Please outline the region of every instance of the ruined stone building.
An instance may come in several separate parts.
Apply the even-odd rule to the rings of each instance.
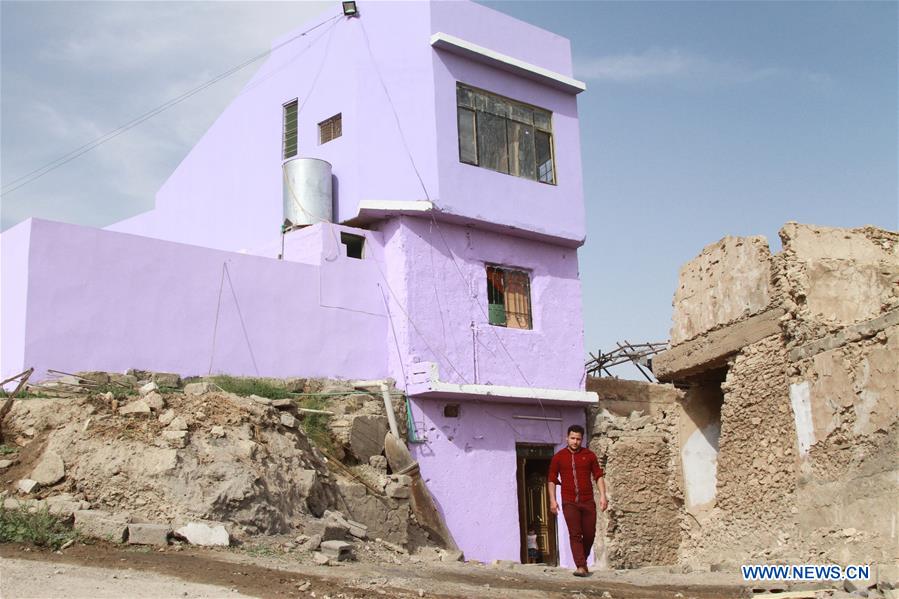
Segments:
[[[897,452],[899,397],[899,233],[872,228],[840,229],[787,223],[780,232],[783,250],[772,256],[765,237],[723,238],[682,267],[675,297],[670,349],[656,356],[652,369],[663,385],[594,378],[587,385],[601,396],[593,423],[594,447],[607,457],[607,475],[614,506],[603,547],[611,564],[622,566],[683,562],[698,565],[785,561],[804,563],[894,563],[899,557],[897,518],[899,499]]]
[[[584,389],[583,324],[577,251],[586,241],[577,98],[586,86],[573,78],[570,41],[472,2],[359,3],[356,16],[345,16],[338,2],[322,17],[273,42],[271,54],[159,190],[154,209],[102,230],[32,218],[2,233],[2,374],[7,377],[33,365],[38,380],[47,370],[123,372],[131,368],[190,376],[211,373],[251,376],[393,380],[408,397],[412,450],[458,545],[472,560],[521,559],[526,526],[536,525],[549,562],[571,563],[563,520],[548,517],[544,472],[569,425],[585,423],[584,405],[594,404],[596,395]]]

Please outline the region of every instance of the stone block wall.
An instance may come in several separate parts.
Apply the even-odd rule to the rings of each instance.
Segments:
[[[677,403],[682,394],[670,386],[612,379],[588,379],[587,387],[600,395],[599,403],[588,416],[590,447],[597,455],[604,468],[610,503],[607,514],[600,516],[595,547],[597,563],[615,568],[631,568],[643,566],[676,563],[682,535],[683,502],[677,475],[676,429],[679,407]]]

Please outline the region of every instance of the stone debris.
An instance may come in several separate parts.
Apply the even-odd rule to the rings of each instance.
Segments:
[[[282,398],[282,399],[271,400],[271,406],[277,409],[282,410],[286,410],[291,409],[296,407],[294,400],[290,398]]]
[[[292,415],[288,413],[280,413],[280,423],[284,426],[288,428],[294,428],[296,425],[296,418]]]
[[[224,427],[216,425],[211,428],[210,431],[211,436],[215,438],[223,438],[225,435],[225,431]]]
[[[149,382],[139,388],[139,393],[141,396],[145,396],[151,393],[157,392],[159,389],[158,385],[154,382]]]
[[[160,415],[158,419],[159,423],[164,426],[168,426],[176,418],[176,414],[174,410],[170,408]]]
[[[0,460],[0,470],[4,470],[16,463],[16,461],[11,459],[2,459],[4,460]]]
[[[166,443],[173,447],[180,448],[186,447],[187,443],[188,431],[184,430],[164,430],[161,434]]]
[[[351,520],[347,520],[348,528],[348,532],[354,537],[360,539],[366,539],[368,535],[368,527],[363,524]]]
[[[217,391],[221,391],[219,387],[213,383],[205,381],[201,382],[196,382],[185,385],[183,390],[186,395],[203,395]]]
[[[256,395],[250,395],[250,399],[251,399],[257,403],[268,406],[272,404],[272,400],[268,398],[263,397]]]
[[[168,538],[172,531],[170,526],[161,524],[143,523],[133,523],[128,525],[128,544],[164,546],[168,546]]]
[[[17,484],[17,489],[20,493],[25,494],[29,494],[33,492],[38,489],[40,485],[36,480],[28,479],[20,479]]]
[[[139,399],[133,401],[126,405],[119,408],[119,414],[122,415],[147,414],[151,414],[151,409],[148,403],[143,399]]]
[[[369,465],[376,470],[383,473],[387,472],[388,463],[386,457],[382,455],[372,455],[369,459]]]
[[[230,536],[224,525],[219,523],[209,524],[201,522],[192,522],[174,531],[177,535],[187,540],[190,544],[204,546],[228,546],[230,543]]]
[[[126,514],[114,514],[106,511],[96,510],[79,510],[74,513],[74,526],[86,536],[106,540],[117,543],[123,543],[127,538],[130,516]]]
[[[388,497],[395,498],[408,498],[410,493],[409,487],[394,481],[392,481],[385,487],[385,493]]]
[[[165,408],[165,401],[162,395],[155,391],[146,394],[143,399],[152,410],[158,412]]]
[[[353,555],[352,551],[354,547],[350,543],[338,540],[330,540],[321,542],[321,552],[330,558],[333,558],[337,561],[345,561],[351,559]]]
[[[188,431],[188,423],[186,419],[182,416],[177,416],[170,421],[166,428],[170,431]]]
[[[322,566],[326,566],[330,565],[330,558],[322,552],[317,552],[317,551],[313,553],[313,560],[316,565]]]
[[[150,377],[152,382],[156,383],[159,387],[174,388],[180,387],[181,383],[181,376],[175,373],[153,372]]]

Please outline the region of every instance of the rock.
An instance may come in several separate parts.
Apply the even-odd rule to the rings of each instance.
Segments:
[[[322,539],[320,535],[315,534],[312,535],[305,541],[302,544],[303,549],[307,551],[317,551],[322,543]]]
[[[74,513],[74,526],[87,536],[119,543],[123,542],[127,539],[129,516],[124,514],[113,514],[99,510],[79,510]]]
[[[412,485],[412,480],[410,476],[401,474],[392,475],[390,479],[400,485],[408,487]]]
[[[381,455],[372,455],[369,459],[370,466],[381,472],[386,472],[388,464],[385,456]]]
[[[464,561],[464,553],[459,550],[444,550],[441,555],[441,561],[448,562],[459,562]]]
[[[223,438],[225,435],[225,429],[221,426],[212,426],[210,433],[212,437],[219,438]]]
[[[174,447],[182,448],[186,446],[188,432],[183,430],[166,430],[162,432],[162,436],[168,444]]]
[[[313,469],[305,469],[294,472],[293,476],[296,492],[301,496],[305,498],[306,506],[313,515],[318,516],[322,516],[328,504],[328,498],[326,490],[322,484],[317,472]]]
[[[173,409],[169,409],[159,416],[158,421],[164,426],[168,426],[176,417],[175,413]]]
[[[349,448],[353,455],[361,462],[368,462],[371,456],[381,454],[384,450],[384,439],[389,427],[386,416],[364,415],[353,416],[349,429]]]
[[[200,522],[192,522],[174,531],[176,534],[186,539],[190,544],[204,546],[228,546],[230,543],[230,535],[222,524],[218,523],[208,524]]]
[[[4,460],[0,460],[0,470],[4,470],[8,468],[14,464],[16,460],[5,459]]]
[[[271,400],[271,405],[277,409],[281,410],[285,410],[294,408],[295,406],[294,400],[290,398],[285,398],[281,399]]]
[[[147,402],[142,399],[138,399],[118,409],[120,415],[143,414],[151,414],[151,409]]]
[[[288,428],[294,428],[296,424],[296,420],[294,416],[288,413],[281,413],[280,417],[280,421],[282,425]]]
[[[172,431],[188,431],[188,424],[185,418],[181,416],[177,416],[171,421],[167,427],[167,430]]]
[[[313,552],[313,559],[316,565],[326,566],[330,564],[330,558],[326,555],[320,552]]]
[[[321,542],[321,549],[322,553],[330,558],[334,558],[338,561],[344,561],[352,558],[352,544],[338,540],[330,540]]]
[[[123,386],[132,388],[137,385],[138,379],[134,375],[128,374],[109,373],[109,381],[114,384],[118,386]]]
[[[168,546],[168,537],[171,532],[171,527],[166,525],[146,523],[133,523],[128,526],[128,544]]]
[[[509,560],[494,560],[491,564],[491,568],[502,569],[512,569],[520,563],[515,561]]]
[[[165,406],[165,401],[162,395],[155,391],[148,394],[144,397],[144,400],[151,409],[158,412],[162,410]]]
[[[39,486],[39,483],[37,481],[30,479],[22,479],[18,481],[16,489],[23,494],[29,494],[36,490]]]
[[[184,388],[184,393],[188,395],[200,395],[217,391],[221,391],[219,387],[213,383],[205,381],[201,382],[189,383]]]
[[[318,520],[311,521],[305,528],[304,531],[311,536],[318,535],[323,541],[334,540],[341,540],[345,538],[349,528],[345,521],[342,522],[333,516],[329,516],[330,512],[326,512],[326,516]]]
[[[99,371],[88,371],[84,372],[80,372],[76,373],[77,377],[100,385],[104,385],[110,383],[110,377],[108,373]]]
[[[409,487],[401,485],[396,482],[389,482],[385,489],[385,493],[388,497],[396,499],[401,499],[409,497]]]
[[[349,533],[354,537],[361,539],[367,539],[368,529],[364,524],[362,524],[348,519],[347,523],[349,528],[348,529]]]
[[[181,383],[181,376],[175,373],[153,372],[150,379],[160,387],[175,388],[180,387]]]
[[[151,393],[159,391],[158,385],[154,382],[149,382],[138,389],[140,396],[145,396]]]
[[[69,494],[62,494],[57,496],[49,497],[45,501],[49,513],[58,517],[64,520],[68,520],[72,518],[75,512],[84,509],[83,502],[77,501]]]
[[[843,587],[846,592],[852,594],[861,596],[866,597],[868,596],[867,589],[867,584],[861,584],[857,581],[846,579],[843,583]]]
[[[268,406],[272,404],[272,400],[268,398],[262,397],[254,394],[250,395],[250,399],[260,404]]]

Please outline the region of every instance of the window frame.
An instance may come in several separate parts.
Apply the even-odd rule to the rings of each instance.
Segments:
[[[342,112],[340,112],[318,123],[318,129],[319,145],[323,145],[342,137]],[[324,129],[327,125],[329,128],[331,136],[327,139],[324,139]],[[334,132],[336,122],[338,125],[338,130],[335,136]]]
[[[457,81],[456,86],[456,114],[458,158],[460,163],[483,168],[511,176],[553,186],[558,186],[558,177],[554,135],[553,131],[554,113],[547,109],[498,94]],[[502,119],[505,130],[505,154],[506,170],[497,169],[483,164],[484,153],[479,141],[480,117],[481,113]],[[525,175],[512,173],[512,163],[510,130],[513,123],[530,128],[533,136],[534,178]],[[551,167],[552,181],[541,180],[540,166],[537,162],[537,142],[538,132],[549,137],[549,162]],[[475,157],[474,162],[463,159],[463,139],[461,127],[461,115],[464,111],[473,115],[472,137]],[[537,113],[548,115],[548,128],[538,123],[538,118],[532,118],[530,123],[520,118],[516,118],[514,108],[523,109]],[[483,108],[478,107],[478,99],[474,97],[468,106],[460,101],[460,90],[465,90],[471,94],[484,96]],[[502,104],[505,115],[497,114],[488,108]],[[518,166],[519,172],[525,170]]]
[[[487,286],[488,325],[493,326],[498,326],[511,329],[522,330],[534,330],[534,313],[531,289],[531,272],[526,269],[490,263],[485,263],[485,282]],[[523,275],[526,283],[526,301],[527,313],[509,310],[507,290],[509,286],[508,279],[509,274],[516,275]],[[502,304],[493,301],[496,291],[491,292],[491,288],[495,289],[495,285],[491,281],[491,272],[499,272],[502,276]],[[527,326],[509,326],[509,313],[521,317],[527,317]],[[496,309],[491,310],[491,306],[498,306],[501,305],[503,310],[503,323],[494,322],[492,316]]]
[[[299,123],[299,112],[298,97],[282,104],[282,160],[287,160],[295,157],[299,155],[298,149],[299,133],[298,135]],[[293,135],[294,139],[293,144],[293,153],[288,156],[288,112],[291,107],[295,110]]]

